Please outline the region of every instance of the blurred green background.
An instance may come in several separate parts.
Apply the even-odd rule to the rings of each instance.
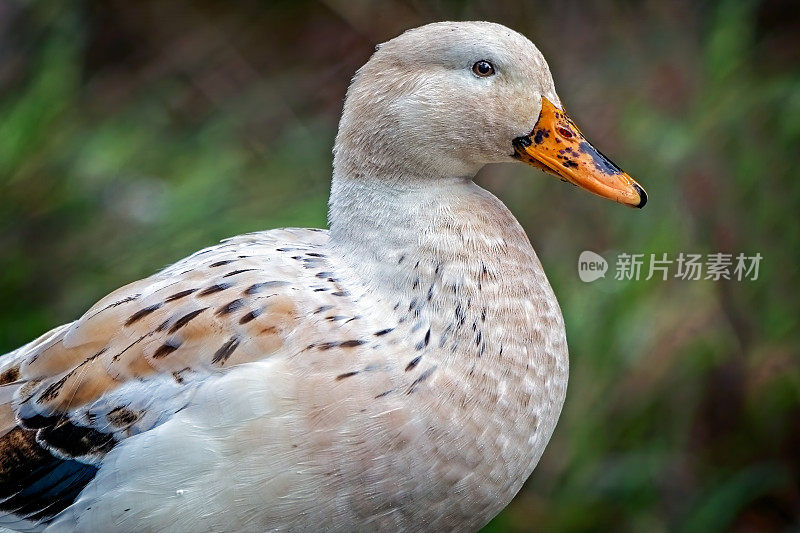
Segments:
[[[174,1],[33,2],[0,0],[0,354],[76,317],[106,293],[227,236],[276,226],[324,226],[334,133],[349,78],[378,44],[411,27],[441,19],[483,19],[504,23],[532,38],[548,58],[561,97],[586,136],[646,186],[651,200],[642,212],[626,209],[564,185],[523,165],[497,165],[483,170],[477,180],[506,202],[530,234],[564,310],[572,360],[570,389],[562,418],[538,469],[509,508],[486,528],[490,531],[797,531],[800,527],[800,275],[800,178],[800,4],[788,1],[687,1],[540,2],[365,0],[202,2]],[[576,261],[581,250],[595,250],[613,261],[615,253],[742,252],[764,256],[757,281],[579,281]]]

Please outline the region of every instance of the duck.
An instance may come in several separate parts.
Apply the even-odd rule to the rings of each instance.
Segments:
[[[501,201],[472,181],[487,163],[523,162],[619,204],[641,208],[648,199],[643,187],[590,144],[564,110],[545,59],[530,39],[502,25],[488,22],[437,22],[409,30],[381,45],[351,80],[335,140],[328,229],[275,229],[232,237],[108,294],[82,315],[0,358],[0,527],[18,531],[470,531],[479,529],[506,507],[536,467],[556,426],[566,395],[569,368],[567,340],[561,309],[525,231]]]

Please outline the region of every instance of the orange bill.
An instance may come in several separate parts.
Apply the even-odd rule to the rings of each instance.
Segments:
[[[591,145],[567,115],[543,96],[541,114],[532,132],[528,136],[519,137],[513,141],[515,152],[514,157],[602,197],[633,207],[642,208],[647,200],[646,192],[637,182]]]

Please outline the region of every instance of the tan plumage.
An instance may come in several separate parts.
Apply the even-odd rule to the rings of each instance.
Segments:
[[[501,26],[485,23],[441,23],[413,30],[381,46],[350,87],[336,143],[329,230],[283,229],[238,236],[196,253],[154,275],[112,292],[76,321],[57,328],[0,359],[0,505],[0,525],[23,529],[149,531],[380,530],[470,530],[482,526],[511,500],[535,466],[555,426],[566,391],[568,362],[563,322],[557,302],[525,233],[500,200],[473,184],[470,178],[484,163],[510,160],[512,139],[532,131],[544,96],[558,104],[547,66],[537,49],[525,38]],[[475,59],[491,59],[505,75],[488,85],[469,71]]]
[[[28,387],[26,401],[42,414],[68,410],[87,404],[129,380],[144,379],[158,373],[175,374],[175,380],[185,371],[209,371],[266,357],[281,348],[297,314],[288,276],[295,283],[306,283],[290,259],[275,253],[275,245],[300,246],[297,250],[313,250],[322,240],[315,232],[284,230],[256,236],[243,236],[224,241],[221,245],[201,251],[153,276],[120,288],[98,302],[77,321],[45,335],[39,342],[21,349],[17,361],[6,369],[36,387]],[[265,275],[277,278],[265,281]]]

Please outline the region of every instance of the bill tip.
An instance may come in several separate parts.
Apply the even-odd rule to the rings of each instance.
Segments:
[[[648,199],[647,194],[644,189],[637,184],[634,183],[633,186],[635,190],[636,190],[640,197],[640,202],[634,207],[641,209],[646,205]]]

